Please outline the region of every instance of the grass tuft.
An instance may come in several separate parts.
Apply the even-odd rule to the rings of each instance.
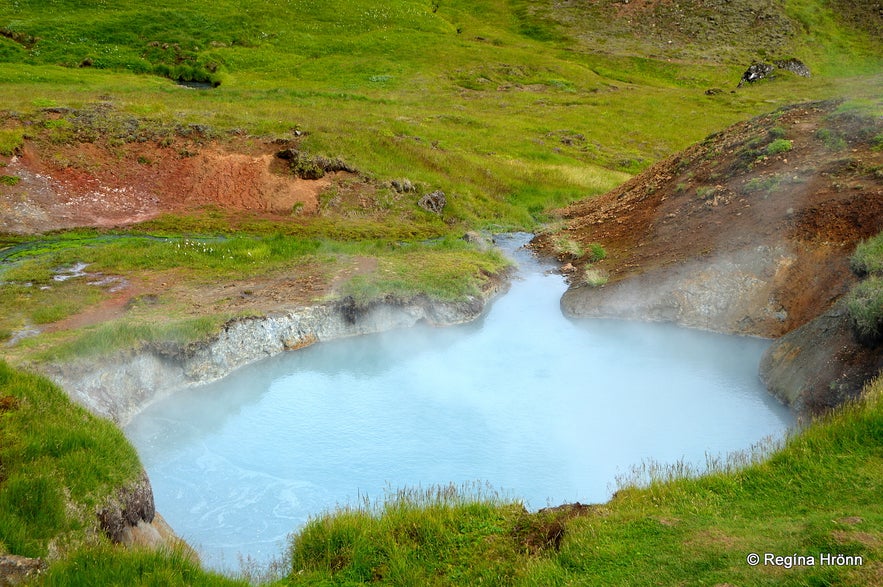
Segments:
[[[859,275],[877,274],[878,275],[883,274],[883,231],[872,238],[863,241],[858,244],[854,253],[850,259],[850,265],[853,271]]]

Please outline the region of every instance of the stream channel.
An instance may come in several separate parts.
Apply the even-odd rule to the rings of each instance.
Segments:
[[[236,570],[242,556],[260,563],[281,555],[288,535],[312,517],[336,506],[380,499],[396,488],[488,483],[503,496],[521,500],[531,509],[575,501],[589,503],[607,500],[616,488],[616,479],[642,463],[682,461],[701,468],[712,457],[749,447],[768,436],[781,437],[794,423],[794,416],[766,392],[756,375],[760,356],[770,342],[654,324],[591,319],[569,320],[562,315],[558,302],[567,285],[548,265],[522,248],[529,234],[498,236],[497,243],[520,267],[509,292],[493,301],[484,315],[473,323],[443,329],[427,326],[323,343],[254,363],[215,383],[180,391],[144,410],[125,430],[143,460],[153,485],[157,509],[198,552],[209,567]]]

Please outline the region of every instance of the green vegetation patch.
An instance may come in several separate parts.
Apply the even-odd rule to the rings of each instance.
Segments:
[[[63,361],[81,357],[94,357],[110,355],[115,352],[127,349],[138,349],[150,343],[170,343],[174,345],[184,345],[206,339],[220,331],[223,324],[230,320],[230,316],[220,315],[210,315],[194,318],[174,319],[170,317],[167,321],[146,323],[127,320],[112,321],[78,330],[71,334],[64,334],[51,340],[49,348],[32,353],[31,358],[36,360]]]
[[[0,551],[24,556],[39,557],[48,555],[50,543],[62,553],[73,548],[98,541],[96,510],[123,485],[138,478],[141,468],[136,452],[112,423],[95,417],[82,408],[71,403],[62,391],[44,378],[17,371],[0,360],[0,461],[2,468],[0,479]]]
[[[175,586],[202,587],[246,587],[248,582],[206,571],[185,552],[178,550],[131,550],[106,546],[82,549],[50,566],[38,583],[47,587],[80,587],[90,585],[114,585],[140,587],[162,587]]]
[[[418,295],[426,295],[432,298],[447,301],[456,301],[480,294],[485,283],[499,275],[510,263],[504,256],[494,249],[487,251],[476,250],[460,239],[447,238],[429,245],[396,247],[387,253],[377,256],[377,268],[370,273],[353,277],[341,288],[340,295],[351,296],[359,304],[367,303],[390,295],[406,299]]]
[[[855,331],[861,338],[869,340],[879,340],[883,334],[883,276],[874,275],[867,278],[852,288],[846,298],[846,305]]]
[[[765,153],[770,156],[790,151],[793,147],[793,143],[791,140],[778,138],[768,144],[765,149]]]
[[[23,145],[23,131],[18,129],[0,129],[0,155],[6,156],[10,156],[16,153]]]
[[[503,501],[494,495],[484,495],[481,489],[446,486],[425,490],[400,490],[387,497],[381,505],[364,504],[361,508],[350,508],[314,518],[291,541],[291,577],[299,584],[359,584],[374,583],[404,585],[444,584],[474,585],[479,584],[507,585],[514,580],[519,551],[525,550],[516,539],[516,523],[525,517],[521,504]]]
[[[878,275],[883,274],[883,231],[872,238],[863,241],[858,244],[854,253],[850,259],[851,269],[859,275],[874,274]]]

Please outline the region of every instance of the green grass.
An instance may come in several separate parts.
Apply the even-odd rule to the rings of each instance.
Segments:
[[[110,422],[93,416],[81,407],[71,403],[63,391],[44,378],[13,369],[5,361],[0,361],[0,538],[0,553],[43,558],[52,563],[34,584],[55,586],[110,585],[240,585],[245,584],[205,572],[181,550],[134,551],[111,545],[98,526],[97,511],[117,495],[118,488],[139,478],[142,470],[137,454],[120,430]]]
[[[883,506],[880,501],[883,474],[883,379],[870,384],[865,399],[802,431],[773,453],[756,452],[716,466],[709,474],[685,477],[681,468],[650,466],[651,476],[640,486],[623,486],[609,503],[589,508],[576,516],[561,512],[525,513],[517,502],[447,491],[398,493],[381,505],[349,508],[317,516],[291,539],[291,585],[424,584],[565,585],[731,584],[748,585],[866,585],[874,583],[882,550]],[[746,564],[746,556],[751,553],[816,556],[816,566],[790,568]],[[818,557],[825,552],[863,558],[863,566],[843,567],[819,566]]]
[[[850,264],[853,271],[864,278],[852,287],[846,296],[846,306],[853,328],[859,339],[872,344],[879,341],[883,335],[883,231],[875,236],[859,243],[850,259]]]
[[[18,129],[0,129],[0,155],[9,156],[13,155],[23,144],[23,131]]]
[[[765,154],[771,156],[790,151],[793,145],[792,141],[790,140],[778,138],[769,143],[765,149]]]
[[[858,244],[854,253],[850,259],[850,265],[854,272],[860,275],[873,274],[883,274],[883,231],[872,238],[863,241]]]
[[[29,353],[30,360],[45,361],[64,361],[76,358],[106,356],[121,350],[138,349],[151,342],[160,342],[182,345],[206,339],[219,332],[221,328],[231,317],[226,315],[207,315],[196,318],[178,318],[168,317],[165,321],[157,323],[122,319],[84,328],[71,333],[66,333],[47,340],[40,340],[40,344],[48,344],[48,347]],[[35,341],[27,341],[26,347],[35,346]]]
[[[377,269],[369,274],[356,276],[348,281],[337,294],[352,297],[357,303],[362,304],[390,295],[405,299],[418,295],[425,295],[442,301],[457,301],[479,295],[484,283],[498,275],[511,263],[495,250],[478,251],[458,239],[446,239],[429,245],[409,247],[399,247],[377,257],[378,263]]]
[[[0,360],[0,394],[5,409],[0,409],[0,461],[2,468],[0,479],[0,551],[32,557],[48,555],[50,544],[63,555],[69,549],[98,542],[96,510],[122,485],[137,478],[141,470],[137,455],[120,431],[111,423],[88,414],[83,408],[73,405],[62,391],[45,379],[14,370]]]
[[[174,3],[116,2],[113,7],[58,0],[52,12],[25,0],[0,6],[0,20],[13,30],[40,39],[32,49],[0,37],[0,108],[26,112],[49,106],[77,108],[108,101],[126,118],[145,121],[132,136],[158,136],[179,125],[199,124],[218,131],[237,127],[259,135],[289,136],[294,129],[304,132],[301,148],[309,154],[340,158],[381,181],[403,176],[452,195],[445,219],[481,227],[532,228],[552,208],[607,190],[661,158],[737,120],[769,109],[772,103],[847,94],[873,99],[875,91],[861,76],[880,74],[880,43],[832,18],[829,10],[816,10],[799,2],[787,12],[807,13],[805,29],[791,28],[782,50],[815,47],[820,38],[832,46],[817,59],[836,65],[810,79],[790,80],[708,99],[703,88],[734,86],[745,64],[756,56],[753,37],[717,26],[721,39],[674,35],[673,51],[646,50],[647,32],[610,19],[619,4],[607,2],[605,10],[579,19],[548,1],[530,3],[489,0],[477,4],[451,0],[436,8],[421,0],[397,0],[378,7],[362,2],[332,2],[321,5],[293,0],[282,9],[267,0],[192,2],[183,10]],[[153,74],[178,66],[202,71],[223,83],[212,91],[183,89]],[[60,140],[84,136],[79,123],[54,129]],[[797,18],[772,7],[775,17],[761,21],[764,28]],[[660,35],[685,20],[664,12]],[[104,130],[114,136],[128,127],[111,124]],[[718,40],[729,49],[711,58]],[[581,42],[587,38],[607,39],[606,44]],[[92,67],[78,67],[88,57]]]
[[[874,275],[869,277],[852,287],[846,298],[846,306],[854,328],[860,337],[870,340],[878,340],[883,334],[883,276]]]

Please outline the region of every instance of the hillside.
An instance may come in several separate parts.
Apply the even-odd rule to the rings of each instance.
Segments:
[[[563,299],[565,309],[576,314],[601,313],[674,320],[702,328],[776,338],[807,322],[844,293],[854,280],[847,261],[859,241],[875,235],[883,224],[883,124],[878,117],[855,112],[834,101],[790,106],[715,133],[687,150],[658,164],[604,196],[572,205],[560,212],[565,224],[562,233],[587,249],[591,242],[601,243],[608,257],[591,265],[610,276],[606,286],[596,289],[580,287],[581,273],[573,274],[573,288]],[[690,309],[690,296],[702,296],[703,309]],[[548,236],[539,240],[554,252],[554,240]],[[572,260],[574,265],[583,266],[589,255]],[[702,271],[715,274],[715,279],[694,275]]]

